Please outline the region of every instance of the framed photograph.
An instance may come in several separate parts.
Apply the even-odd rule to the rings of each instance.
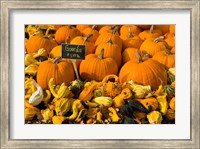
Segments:
[[[199,65],[200,61],[199,56],[199,28],[200,24],[199,0],[188,1],[97,1],[17,1],[1,1],[1,114],[1,148],[107,148],[199,148],[199,125],[199,98],[200,92],[199,81]]]

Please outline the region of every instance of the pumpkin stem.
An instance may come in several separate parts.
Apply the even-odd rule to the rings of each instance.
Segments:
[[[164,44],[164,48],[166,52],[166,55],[172,55],[172,54],[169,48],[165,45]]]
[[[113,28],[112,34],[116,34],[116,33],[118,30],[118,26],[115,26],[115,28]]]
[[[92,28],[92,30],[96,28],[97,26],[98,25],[93,25]]]
[[[112,44],[113,44],[112,38],[110,38],[107,43]]]
[[[111,30],[112,30],[117,27],[117,25],[113,25],[112,27],[111,25]]]
[[[132,31],[131,33],[131,29],[130,26],[128,26],[129,38],[133,38],[134,37]]]
[[[58,64],[58,63],[62,58],[63,57],[59,56],[57,57],[52,61],[54,64]]]
[[[68,44],[70,43],[70,36],[67,36],[65,40],[65,43]]]
[[[151,25],[149,32],[150,33],[152,34],[153,33],[154,25]]]
[[[160,36],[156,38],[155,37],[154,42],[156,42],[157,43],[165,38],[164,36]]]
[[[102,48],[99,55],[98,56],[99,59],[103,59],[104,52],[104,48]]]
[[[84,37],[84,41],[88,41],[88,40],[92,35],[93,37],[93,34],[89,34]]]
[[[143,63],[142,58],[139,52],[137,50],[136,54],[138,61],[138,63],[142,63],[142,61]]]

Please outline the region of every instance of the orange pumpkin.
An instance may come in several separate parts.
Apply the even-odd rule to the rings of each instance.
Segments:
[[[170,52],[174,54],[175,54],[175,47],[173,47]]]
[[[102,49],[100,54],[98,55],[94,54],[90,54],[86,56],[86,59],[82,61],[79,68],[80,76],[83,80],[91,81],[92,80],[98,81],[102,81],[104,77],[110,74],[114,74],[117,75],[118,73],[118,68],[117,64],[113,58],[107,58],[103,56],[104,54],[104,49]]]
[[[134,37],[132,33],[133,32],[129,32],[129,34],[128,38],[124,38],[121,36],[119,36],[123,39],[122,42],[123,46],[122,51],[126,49],[127,48],[138,48],[138,50],[143,42],[140,38],[140,37],[136,35]]]
[[[109,33],[113,33],[113,29],[117,27],[116,25],[107,25],[103,26],[99,31],[99,34]],[[119,35],[118,28],[114,34]]]
[[[48,54],[56,45],[57,47],[57,45],[56,41],[51,38],[44,36],[40,34],[39,35],[31,36],[27,41],[25,46],[28,53],[36,53],[39,49],[44,48],[47,52]]]
[[[168,47],[167,43],[163,41],[164,37],[165,36],[161,36],[157,38],[156,38],[153,40],[145,40],[140,47],[140,51],[144,54],[149,54],[150,56],[154,56],[157,52],[162,51],[163,51],[167,48],[165,47]]]
[[[161,51],[156,53],[152,58],[152,59],[156,60],[164,65],[168,68],[174,68],[175,66],[175,55],[170,52],[170,50],[166,49],[165,51]]]
[[[84,29],[89,28],[87,27],[91,27],[91,25],[76,25],[76,28],[82,33]]]
[[[133,35],[137,35],[142,31],[135,25],[123,25],[120,29],[120,36],[122,36],[129,37],[130,33],[130,31]]]
[[[175,34],[175,25],[170,25],[169,30],[170,33]]]
[[[136,62],[137,64],[138,60],[138,59],[135,53],[140,51],[138,50],[140,49],[134,48],[128,48],[124,50],[122,54],[122,65],[123,65],[129,61],[132,60]]]
[[[95,51],[95,47],[94,43],[89,41],[89,38],[93,35],[91,34],[87,35],[85,37],[79,36],[75,37],[70,43],[71,44],[76,44],[85,45],[86,51],[86,55],[91,54],[93,54]]]
[[[62,59],[59,57],[58,57],[53,60],[51,59],[41,62],[38,68],[36,79],[37,79],[37,82],[42,88],[44,90],[48,89],[48,83],[51,78],[54,78],[55,82],[57,85],[61,85],[64,82],[70,82],[74,80],[75,78],[75,76],[73,66],[71,61],[66,59]]]
[[[168,33],[164,35],[165,39],[164,40],[168,45],[171,49],[172,48],[175,46],[175,38],[174,34],[170,33]]]
[[[116,62],[118,66],[119,69],[121,65],[121,50],[118,45],[113,43],[112,40],[109,40],[108,42],[104,44],[100,44],[96,49],[95,54],[98,55],[100,54],[102,48],[103,50],[104,48],[104,57],[108,57],[113,58]]]
[[[95,43],[95,42],[99,35],[99,32],[95,29],[96,25],[93,25],[95,26],[85,28],[82,32],[84,36],[86,36],[90,34],[94,35],[88,39],[90,41],[94,43]]]
[[[79,30],[72,26],[64,26],[60,27],[56,32],[55,35],[55,39],[58,44],[65,43],[67,37],[70,37],[70,41],[77,36],[80,36],[81,34]]]
[[[149,30],[145,30],[141,32],[138,36],[143,40],[149,39],[153,39],[158,37],[162,35],[162,31],[158,29],[153,29],[153,24]]]
[[[167,72],[164,66],[160,63],[156,61],[151,58],[148,59],[143,62],[141,57],[139,53],[137,52],[138,59],[138,63],[135,63],[137,62],[131,60],[125,64],[124,65],[121,69],[119,75],[119,79],[121,83],[127,82],[131,80],[132,80],[137,83],[139,83],[145,85],[150,85],[154,90],[158,88],[160,84],[165,85],[167,84]]]
[[[170,25],[155,25],[154,28],[157,29],[161,30],[162,31],[162,35],[163,35],[169,32],[169,29]]]
[[[113,43],[117,44],[120,48],[121,50],[122,48],[122,40],[119,35],[116,35],[116,33],[118,29],[118,27],[115,27],[112,32],[113,33],[107,32],[100,34],[95,43],[95,46],[97,46],[101,44],[106,43],[111,39]]]

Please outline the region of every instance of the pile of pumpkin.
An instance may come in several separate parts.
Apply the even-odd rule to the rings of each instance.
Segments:
[[[171,124],[175,123],[175,25],[76,25],[27,25],[25,28],[25,123],[32,124],[40,123],[45,124]],[[86,56],[85,60],[76,60],[75,66],[70,59],[61,58],[61,43],[86,45]],[[77,68],[78,74],[74,73]]]

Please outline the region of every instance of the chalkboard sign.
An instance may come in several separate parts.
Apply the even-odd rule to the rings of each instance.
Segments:
[[[85,53],[86,53],[85,49],[85,45],[81,45],[67,44],[62,44],[62,58],[75,59],[84,60],[85,58]]]

